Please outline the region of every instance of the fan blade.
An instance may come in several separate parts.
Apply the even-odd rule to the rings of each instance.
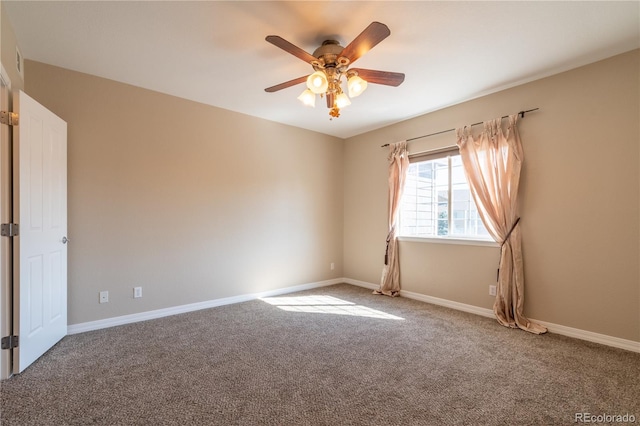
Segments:
[[[274,92],[293,86],[307,81],[307,76],[303,76],[277,85],[266,88],[265,91],[270,93]]]
[[[270,35],[265,38],[266,42],[267,41],[291,54],[308,63],[310,63],[313,61],[317,61],[317,58],[308,53],[302,49],[296,46],[284,39],[278,36],[274,35]]]
[[[383,40],[390,35],[390,30],[386,25],[378,22],[373,22],[348,45],[344,48],[339,57],[347,57],[350,61],[352,63],[362,56],[368,51]]]
[[[335,95],[333,92],[329,92],[325,94],[326,98],[327,108],[333,108],[334,104]]]
[[[392,86],[397,87],[404,81],[405,75],[402,73],[391,72],[375,70],[363,69],[350,69],[357,72],[359,76],[365,80],[369,83],[371,83]]]

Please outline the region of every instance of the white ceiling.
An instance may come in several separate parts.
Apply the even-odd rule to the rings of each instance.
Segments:
[[[524,1],[513,2],[359,1],[286,2],[212,1],[98,1],[46,2],[2,0],[25,58],[99,76],[262,118],[345,138],[480,96],[599,60],[640,47],[640,2],[578,2],[572,1],[554,2]],[[372,21],[386,23],[392,34],[355,63],[356,67],[406,73],[405,82],[397,88],[373,84],[334,120],[330,121],[324,102],[319,102],[315,109],[302,106],[297,99],[305,85],[294,86],[276,93],[265,93],[264,88],[308,74],[314,70],[308,64],[265,41],[267,35],[278,35],[311,53],[327,38],[338,39],[344,47]]]

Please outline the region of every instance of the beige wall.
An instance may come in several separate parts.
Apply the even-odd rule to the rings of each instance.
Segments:
[[[17,41],[12,26],[4,9],[4,3],[0,0],[0,60],[2,63],[9,76],[13,90],[24,88],[24,82],[22,77],[16,67],[16,53]]]
[[[69,313],[69,325],[122,315],[332,279],[342,276],[343,220],[342,170],[343,140],[271,122],[88,75],[34,62],[26,61],[26,92],[68,122]],[[98,291],[109,290],[110,303],[98,304]],[[132,299],[134,286],[143,286],[143,299]],[[337,265],[333,272],[329,266],[332,261]]]
[[[640,208],[639,50],[604,61],[447,108],[344,141],[34,62],[26,63],[26,91],[69,122],[69,136],[70,324],[189,303],[340,277],[376,283],[380,276],[386,230],[386,151],[380,145],[539,106],[540,110],[522,119],[520,129],[525,148],[521,198],[526,286],[525,314],[543,321],[640,342]],[[498,248],[402,241],[400,245],[403,289],[489,309],[493,304],[487,286],[495,282]],[[412,152],[455,143],[451,134],[410,142]],[[97,303],[98,290],[110,290],[111,302],[102,306]],[[132,287],[143,285],[144,299],[132,300]],[[336,262],[336,271],[329,271],[329,262]],[[238,159],[223,159],[233,153]]]
[[[640,141],[640,51],[636,50],[610,59],[470,101],[349,139],[345,143],[344,277],[374,283],[379,282],[386,232],[386,151],[380,145],[484,120],[539,106],[539,111],[526,115],[520,126],[525,152],[521,189],[521,205],[526,288],[525,312],[529,317],[552,323],[640,342],[640,213],[639,145]],[[422,243],[400,242],[402,289],[486,308],[492,308],[492,297],[488,295],[488,286],[494,283],[499,253],[497,248]],[[409,143],[411,152],[455,144],[453,132]]]

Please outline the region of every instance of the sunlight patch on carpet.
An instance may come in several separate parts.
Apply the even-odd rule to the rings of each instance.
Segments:
[[[403,318],[370,308],[330,296],[312,295],[313,296],[281,297],[273,297],[261,298],[260,300],[275,306],[282,310],[292,312],[317,313],[356,316],[382,319],[403,320]]]

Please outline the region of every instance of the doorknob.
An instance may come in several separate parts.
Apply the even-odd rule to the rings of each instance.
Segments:
[[[69,240],[66,236],[63,236],[62,241],[63,244],[65,244],[70,241]]]

